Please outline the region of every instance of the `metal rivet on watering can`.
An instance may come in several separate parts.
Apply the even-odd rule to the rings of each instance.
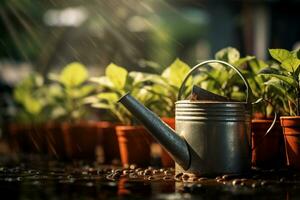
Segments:
[[[142,105],[128,93],[119,100],[133,115],[137,117],[149,131],[170,153],[176,162],[176,172],[188,172],[203,175],[231,174],[238,174],[250,170],[251,166],[251,104],[249,100],[251,96],[251,90],[247,81],[238,69],[228,63],[217,60],[210,60],[201,63],[192,68],[185,78],[180,88],[176,105],[176,132],[159,119],[156,115]],[[233,69],[241,78],[245,84],[247,93],[245,102],[232,101],[219,96],[212,100],[208,99],[204,100],[192,99],[194,100],[180,100],[184,90],[186,82],[191,74],[200,67],[210,63],[220,63]]]

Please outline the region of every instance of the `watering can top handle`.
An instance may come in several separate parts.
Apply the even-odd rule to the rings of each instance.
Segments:
[[[177,100],[180,100],[183,93],[183,89],[185,88],[185,85],[190,75],[196,70],[200,67],[207,64],[212,63],[219,63],[227,66],[233,69],[240,77],[243,81],[246,87],[247,96],[246,97],[246,101],[247,105],[249,103],[249,99],[252,94],[251,89],[247,80],[246,79],[238,69],[232,65],[226,62],[218,60],[209,60],[202,62],[194,66],[188,73],[185,77],[180,87],[178,94]]]

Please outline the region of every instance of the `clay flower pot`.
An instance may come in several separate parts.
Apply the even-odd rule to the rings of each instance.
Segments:
[[[62,129],[62,125],[63,124],[59,123],[50,122],[46,124],[45,132],[47,143],[48,155],[57,159],[63,159],[63,160],[67,158],[67,155],[65,147],[65,138],[64,133]]]
[[[145,167],[150,165],[151,155],[151,148],[150,148],[152,141],[146,129],[142,126],[116,126],[116,131],[118,139],[119,145],[122,164],[123,166],[127,166],[130,164],[135,164],[141,167]]]
[[[113,164],[120,163],[120,153],[118,139],[116,133],[116,128],[115,130],[116,125],[110,122],[102,121],[103,122],[98,122],[96,123],[97,129],[98,134],[101,139],[100,143],[102,143],[98,146],[102,147],[103,152],[103,162],[106,164]]]
[[[95,154],[96,146],[99,144],[100,140],[99,135],[97,131],[97,123],[93,122],[83,121],[79,122],[71,123],[63,123],[62,126],[64,137],[66,151],[68,158],[73,159],[91,160],[95,160]]]
[[[45,154],[47,151],[46,139],[45,134],[45,129],[44,125],[38,124],[10,124],[9,126],[9,130],[11,138],[12,143],[12,147],[16,152],[25,153],[32,153],[34,154],[41,153]]]
[[[288,166],[294,169],[300,170],[300,116],[283,116],[285,117],[280,117],[280,120],[283,131],[285,144],[287,163]]]
[[[175,167],[175,163],[174,161],[166,150],[162,147],[161,150],[161,158],[162,166],[165,167]],[[175,130],[175,118],[162,118],[163,121],[167,124],[173,129]]]
[[[16,124],[14,123],[9,125],[8,129],[10,133],[11,142],[11,146],[14,151],[22,153],[30,153],[31,149],[31,144],[29,134],[31,127],[30,125],[20,124]]]
[[[252,122],[252,160],[252,165],[261,168],[271,169],[272,168],[281,168],[284,164],[284,145],[282,129],[278,120],[274,126],[268,134],[264,136],[268,129],[271,125],[273,120],[271,119],[253,119]]]

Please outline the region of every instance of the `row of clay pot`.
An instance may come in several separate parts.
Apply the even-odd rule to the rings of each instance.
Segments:
[[[109,164],[118,164],[121,159],[123,166],[134,164],[141,166],[149,166],[151,159],[151,145],[155,142],[147,131],[143,126],[125,126],[117,125],[107,122],[86,122],[72,123],[49,123],[40,125],[34,124],[28,124],[24,125],[16,124],[12,124],[9,126],[9,130],[11,138],[11,146],[16,152],[25,154],[34,153],[46,154],[53,158],[63,160],[79,159],[80,160],[95,160]],[[162,150],[164,157],[162,161],[164,167],[169,167],[174,166],[174,162],[168,154]],[[170,121],[173,123],[172,127],[174,127],[174,118]]]
[[[95,151],[97,146],[101,145],[103,150],[102,160],[104,158],[106,163],[110,163],[115,160],[120,160],[119,148],[115,131],[115,125],[108,122],[81,122],[77,123],[50,123],[38,125],[36,124],[28,124],[24,125],[16,124],[10,124],[9,129],[12,145],[11,143],[12,148],[19,153],[29,154],[30,153],[37,153],[46,154],[53,158],[65,160],[66,159],[79,159],[94,160],[97,152]]]
[[[300,117],[281,117],[280,121],[276,121],[275,125],[271,131],[266,135],[265,134],[267,130],[270,126],[273,120],[252,120],[252,162],[254,166],[261,168],[279,168],[287,166],[293,169],[300,170]]]
[[[20,152],[29,153],[35,152],[38,153],[46,153],[52,157],[66,159],[66,158],[77,159],[95,159],[95,146],[102,146],[102,158],[104,158],[104,162],[110,164],[121,159],[123,165],[135,164],[139,166],[149,166],[151,158],[151,144],[156,143],[143,126],[117,126],[108,122],[81,122],[79,123],[64,123],[60,124],[54,123],[50,123],[42,125],[14,125],[10,126],[10,130],[14,147]],[[270,126],[273,120],[252,120],[252,165],[259,168],[281,168],[287,165],[300,170],[300,130],[300,117],[291,122],[285,118],[281,118],[281,125],[278,120],[271,131],[265,136],[266,131]],[[174,167],[174,162],[167,152],[162,147],[161,152],[161,159],[163,167]],[[172,118],[165,118],[164,120],[170,127],[175,128],[175,120]]]

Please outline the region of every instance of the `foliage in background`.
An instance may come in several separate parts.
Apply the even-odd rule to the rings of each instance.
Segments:
[[[246,92],[245,91],[245,86],[241,79],[235,71],[228,67],[218,63],[213,63],[208,66],[202,68],[200,76],[202,76],[201,87],[209,91],[232,99],[239,100],[244,100]],[[256,57],[252,56],[240,57],[240,53],[237,49],[230,47],[222,49],[215,54],[215,59],[227,62],[232,65],[243,71],[246,67],[247,62],[252,60]]]
[[[86,99],[86,103],[90,103],[93,107],[101,109],[109,110],[113,117],[117,119],[121,123],[127,125],[131,125],[137,123],[130,112],[129,113],[123,105],[116,103],[120,98],[128,92],[129,92],[143,104],[152,110],[156,110],[156,105],[160,104],[161,100],[157,94],[151,93],[148,91],[150,86],[148,82],[155,79],[159,79],[158,75],[144,73],[140,72],[129,72],[123,67],[117,65],[112,63],[106,67],[105,74],[104,76],[91,78],[91,81],[98,84],[99,89],[100,88],[101,92],[95,96],[92,96]]]
[[[49,98],[50,104],[52,108],[51,118],[55,119],[59,119],[75,121],[84,119],[88,115],[88,110],[83,100],[95,90],[94,86],[90,84],[85,84],[89,77],[88,72],[85,66],[77,62],[73,62],[64,67],[60,73],[61,74],[49,74],[49,78],[55,82],[49,86]]]
[[[14,90],[13,96],[15,100],[19,105],[15,118],[16,118],[16,121],[23,123],[36,123],[41,122],[46,120],[47,116],[47,104],[48,106],[47,97],[47,89],[45,85],[44,86],[44,81],[43,77],[39,74],[33,73],[19,83]]]
[[[272,58],[276,60],[280,65],[279,67],[274,66],[270,68],[266,68],[261,70],[260,74],[271,79],[264,84],[277,91],[277,95],[283,106],[285,114],[294,115],[299,116],[300,112],[300,104],[299,100],[300,94],[300,82],[299,78],[300,72],[299,64],[300,66],[299,51],[290,51],[283,49],[270,49],[269,51]]]

